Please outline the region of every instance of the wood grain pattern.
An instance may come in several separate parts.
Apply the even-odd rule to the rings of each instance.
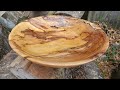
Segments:
[[[33,18],[30,19],[20,23],[13,29],[9,36],[9,41],[10,45],[13,49],[15,51],[23,57],[26,58],[31,61],[36,63],[41,64],[48,66],[57,67],[69,67],[78,65],[86,63],[94,60],[98,57],[102,55],[107,50],[109,43],[109,42],[108,38],[102,29],[97,25],[88,21],[82,20],[83,19],[78,19],[73,17],[56,15],[51,15],[47,16],[44,16]]]

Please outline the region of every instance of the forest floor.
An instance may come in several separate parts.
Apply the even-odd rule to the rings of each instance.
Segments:
[[[103,30],[105,31],[109,38],[109,47],[107,51],[103,56],[96,60],[96,63],[100,69],[105,80],[106,79],[115,78],[120,78],[120,75],[119,76],[117,75],[119,77],[116,77],[116,75],[114,76],[113,76],[114,74],[120,74],[119,72],[120,72],[119,70],[120,64],[120,30],[115,30],[109,27],[107,27],[107,25],[101,23],[101,24],[98,25],[102,26]],[[113,74],[112,76],[112,72]]]

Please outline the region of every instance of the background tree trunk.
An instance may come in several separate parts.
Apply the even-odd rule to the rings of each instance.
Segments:
[[[106,23],[107,25],[115,29],[120,29],[120,11],[89,11],[88,20],[93,22],[94,21],[98,21]]]

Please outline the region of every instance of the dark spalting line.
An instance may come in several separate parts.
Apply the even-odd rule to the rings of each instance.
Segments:
[[[77,47],[73,47],[65,50],[59,51],[58,52],[60,53],[67,52],[71,54],[80,53],[80,51],[76,50],[84,47],[86,47],[86,46],[88,43],[85,44]]]
[[[42,30],[44,31],[42,32],[46,32],[46,29],[49,29],[45,26],[44,25],[44,24],[35,20],[30,19],[29,21],[30,23],[31,24],[37,28],[41,29]],[[57,25],[51,25],[53,26],[47,25],[50,27],[54,29],[56,29],[56,32],[58,28],[64,25],[62,25],[62,20],[61,23]],[[66,24],[66,26],[67,26],[67,25]]]
[[[39,39],[43,39],[47,37],[46,36],[45,33],[40,32],[36,32],[32,30],[28,29],[25,30],[20,32],[23,33],[25,34],[23,35],[30,35]]]
[[[10,40],[14,45],[17,49],[23,52],[25,51],[21,49],[21,47],[17,44],[16,43],[14,40]]]
[[[57,31],[44,32],[39,32],[28,29],[25,30],[20,32],[23,33],[26,35],[30,35],[39,39],[41,39],[46,40],[42,42],[47,42],[55,40],[62,38],[64,38],[68,40],[74,39],[77,38],[76,36],[71,38],[69,37],[60,36],[52,35],[53,34],[59,32],[65,32],[63,31],[59,31],[55,32]],[[50,38],[46,38],[49,36],[52,36]]]
[[[84,53],[79,52],[75,52],[73,48],[73,50],[74,51],[70,52],[69,51],[69,49],[61,51],[59,51],[55,52],[57,53],[55,54],[63,52],[68,52],[71,53],[68,55],[72,54],[73,55],[81,55],[85,53],[88,54],[86,53],[91,53],[91,51],[89,52],[85,51]],[[33,55],[32,55],[27,52],[22,50],[23,52],[31,56],[24,57],[27,58],[35,57],[40,58],[46,58],[44,57],[48,55],[37,56]],[[102,43],[99,42],[100,45],[101,43],[101,45],[98,46],[100,47],[95,48],[94,50],[95,52],[98,48],[99,50],[101,46],[102,47]],[[99,54],[95,54],[95,55],[90,58],[97,56]],[[15,42],[14,44],[18,47],[18,46]],[[47,55],[54,53],[54,52],[50,53]],[[85,46],[85,45],[84,44],[84,46]],[[82,45],[82,47],[83,47],[83,46]],[[93,45],[93,47],[94,47],[94,46]],[[77,47],[76,46],[76,48],[77,48]],[[93,51],[92,50],[92,52],[93,52]]]
[[[55,16],[53,17],[47,16],[41,18],[47,22],[58,22],[58,24],[53,24],[54,26],[59,27],[65,27],[70,25],[70,23],[68,22],[66,22],[66,18],[62,16]],[[45,25],[39,21],[39,18],[38,20],[36,19],[37,20],[31,19],[29,21],[30,23],[38,28],[42,28],[41,24],[42,25]],[[50,26],[49,24],[48,26]],[[45,29],[44,27],[43,29]],[[65,21],[65,22],[64,23],[64,21]]]
[[[20,50],[20,52],[24,53],[25,55],[28,55],[23,58],[29,58],[29,57],[41,57],[41,56],[35,56],[35,55],[33,55],[21,49],[21,47],[18,44],[16,44],[16,42],[14,42],[13,40],[11,40],[13,44],[14,44],[17,49]],[[29,55],[29,56],[28,56]]]
[[[69,52],[73,54],[76,53],[81,54],[85,53],[85,54],[93,52],[97,50],[99,50],[102,45],[98,45],[98,47],[94,49],[90,49],[94,47],[94,46],[89,47],[85,46],[87,48],[85,50],[81,52],[81,51],[76,50],[78,49],[73,49]],[[94,45],[95,45],[95,44],[94,43]]]
[[[38,36],[40,36],[39,38],[45,39],[42,41],[42,44],[46,43],[46,42],[50,42],[51,40],[53,41],[53,40],[56,40],[60,38],[64,38],[64,37],[52,37],[52,38],[48,38],[48,39],[46,39],[46,36],[49,36],[47,35],[45,36],[45,35],[43,35],[43,37],[41,37],[42,35],[40,35],[41,34],[41,32],[39,32],[40,34]],[[34,36],[38,38],[37,35],[35,35],[33,34],[34,31],[32,30],[21,31],[23,33],[27,35],[30,35],[33,34],[32,36]],[[69,49],[66,50],[63,50],[63,51],[58,51],[58,52],[56,52],[57,54],[58,52],[66,52],[67,50],[69,51]],[[71,54],[76,52],[74,52],[74,49],[72,48],[73,49],[73,52],[70,52]],[[24,44],[25,47],[26,45],[30,45],[30,44]],[[42,33],[42,34],[46,34],[46,33]],[[81,46],[82,47],[86,45]],[[50,32],[48,32],[50,34]],[[51,32],[52,34],[53,32]],[[52,53],[54,53],[53,51]],[[38,32],[37,33],[38,34]],[[87,45],[87,44],[86,44]],[[16,46],[17,46],[17,45]]]
[[[87,41],[87,43],[83,45],[77,47],[73,47],[66,51],[70,51],[72,53],[71,51],[73,51],[73,52],[77,50],[75,49],[79,49],[84,47],[88,47],[88,46],[92,41],[91,35],[92,37],[93,35],[94,34],[87,32],[82,32],[85,33],[90,34],[88,36],[81,40]],[[79,34],[82,35],[82,34],[83,33]]]
[[[94,49],[93,48],[90,52],[89,50],[88,53],[91,52],[93,52],[102,48],[103,45],[105,40],[102,34],[99,34],[99,38],[95,39],[95,40],[91,48],[97,45],[98,47]],[[98,37],[97,34],[96,37]],[[101,41],[100,42],[100,40],[101,40]]]
[[[15,43],[12,39],[11,41],[18,50],[26,55],[29,55],[32,57],[37,57],[33,55],[32,55],[25,51],[21,49],[21,48],[17,43],[16,45],[16,41]],[[25,56],[27,57],[29,56]],[[40,56],[39,55],[39,57],[40,57]]]
[[[73,52],[72,50],[71,52],[67,51],[73,55],[77,54],[78,55],[86,54],[90,55],[90,53],[95,52],[95,51],[100,49],[102,46],[102,45],[99,46],[91,51],[90,49],[90,52],[88,47],[84,52],[76,51],[75,52],[73,48]],[[96,56],[96,54],[93,56],[92,57]]]
[[[25,37],[18,35],[13,35],[23,39]]]
[[[67,50],[58,51],[59,53],[66,52],[70,53],[71,54],[80,54],[87,53],[85,54],[93,52],[100,49],[101,48],[102,48],[103,43],[101,42],[104,42],[104,39],[102,35],[100,34],[102,36],[99,36],[99,34],[95,36],[98,38],[94,39],[94,37],[91,38],[93,39],[89,41],[85,44],[81,46],[67,49]],[[82,48],[83,47],[84,47],[88,48],[83,52],[78,51],[80,50],[76,50]],[[91,46],[87,46],[91,43],[93,42],[93,45]],[[94,46],[96,45],[99,47],[94,48]],[[92,49],[89,48],[93,48],[95,49],[90,50]],[[99,39],[102,39],[100,42]],[[87,38],[89,38],[88,36]],[[92,35],[91,34],[91,36],[92,36]],[[89,51],[88,52],[88,50],[89,50]],[[51,52],[51,54],[52,54],[52,53]]]
[[[63,52],[67,52],[70,53],[69,55],[71,54],[74,55],[74,54],[77,54],[77,55],[88,54],[92,52],[94,52],[102,48],[103,43],[102,42],[104,42],[104,39],[103,38],[100,38],[101,36],[99,36],[100,37],[94,40],[93,45],[91,47],[88,47],[89,44],[93,42],[89,41],[86,44],[83,45],[78,47],[74,47],[74,48],[69,48],[70,49],[62,50],[62,51],[53,52],[48,54],[56,53],[57,54],[57,53],[63,53]],[[77,49],[83,48],[82,47],[86,47],[87,49],[84,52],[79,51]],[[96,48],[94,48],[95,45],[97,45],[97,47]],[[100,42],[99,39],[103,39]],[[90,48],[94,48],[94,49],[91,50]],[[48,55],[44,55],[44,57]],[[97,36],[97,35],[96,35]],[[103,37],[103,36],[102,36]],[[88,37],[89,38],[89,37]],[[94,38],[94,37],[93,38]],[[97,42],[98,41],[98,42]],[[97,45],[98,44],[98,45]]]
[[[56,29],[58,29],[60,27],[54,26],[49,26]]]
[[[86,34],[85,33],[89,35],[81,40],[88,41],[87,38],[88,38],[93,34],[89,32],[82,32],[81,34],[80,32],[80,37],[82,34]]]
[[[19,49],[21,50],[21,47],[17,44],[15,43],[17,42],[12,41],[14,40],[11,40],[14,45]]]
[[[102,42],[104,42],[104,38],[105,39],[102,34],[98,31],[97,33],[97,31],[92,33],[86,32],[82,32],[85,33],[89,33],[89,35],[85,38],[82,40],[89,41],[87,43],[79,47],[71,48],[70,48],[66,50],[61,51],[57,51],[56,53],[69,52],[71,54],[84,54],[80,52],[77,52],[76,48],[77,50],[77,48],[80,49],[80,48],[85,46],[85,47],[89,48],[87,49],[94,47],[97,43],[98,45],[98,47],[93,49],[90,51],[86,51],[83,53],[88,53],[96,51],[96,50],[101,48],[103,44]],[[70,39],[74,39],[75,38],[70,38],[57,36],[52,35],[50,34],[57,33],[57,31],[43,32],[39,32],[28,29],[24,30],[26,31],[21,31],[21,33],[24,33],[26,35],[30,35],[39,39],[43,39],[42,43],[44,44],[44,43],[59,39],[60,38]],[[22,51],[28,54],[30,54],[26,52],[20,49],[22,48],[14,42],[13,42],[16,47],[17,47]],[[88,43],[92,43],[93,41],[93,43],[92,47],[86,47],[90,44]],[[31,55],[31,57],[41,57],[43,56],[39,56]],[[19,38],[24,38],[24,37],[17,35],[15,35],[21,37]],[[53,36],[49,38],[45,38],[48,36]],[[52,26],[55,28],[56,28],[56,26]],[[102,39],[100,42],[99,39]],[[54,53],[56,52],[53,52],[50,54]],[[60,32],[62,32],[61,30]],[[76,38],[78,37],[74,37]]]
[[[48,42],[59,39],[59,38],[66,38],[66,37],[55,37],[54,36],[50,38],[45,38],[50,35],[47,35],[47,33],[43,33],[41,34],[41,32],[37,32],[37,34],[34,35],[33,33],[34,31],[33,30],[30,30],[30,31],[29,30],[27,30],[27,33],[26,32],[24,32],[26,35],[31,35],[40,39],[44,39],[42,40],[41,44],[43,44]],[[88,41],[88,43],[84,45],[85,46],[87,47],[90,48],[90,46],[88,46],[89,45],[89,43],[95,42],[93,43],[94,46],[96,43],[100,43],[96,41],[100,41],[98,39],[101,39],[101,37],[99,36],[100,34],[95,33],[95,34],[91,34],[88,37],[85,38],[86,41]],[[89,40],[86,39],[89,38]],[[32,31],[32,33],[30,31]],[[51,32],[52,34],[53,32]],[[38,33],[40,33],[40,34],[38,34]],[[38,37],[39,35],[40,37]],[[97,37],[96,39],[95,37]],[[50,31],[49,34],[50,34]],[[33,34],[33,35],[32,34]],[[46,34],[46,35],[45,35]],[[28,44],[29,45],[29,44]],[[83,46],[82,47],[83,47]],[[74,50],[73,51],[74,51]]]
[[[48,28],[42,25],[39,26],[42,27],[44,29],[48,29]]]

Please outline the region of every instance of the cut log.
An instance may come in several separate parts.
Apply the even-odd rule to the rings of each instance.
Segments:
[[[77,67],[71,68],[52,68],[39,65],[31,62],[26,59],[25,59],[20,56],[19,56],[10,64],[9,68],[10,66],[10,70],[17,78],[22,79],[102,79],[101,73],[100,72],[96,64],[94,63],[96,62],[91,62],[87,64],[82,65]]]
[[[55,78],[56,74],[55,73],[56,70],[52,68],[41,66],[37,64],[35,64],[19,56],[12,62],[13,63],[9,66],[12,67],[10,69],[11,71],[16,77],[24,79],[48,79]]]

